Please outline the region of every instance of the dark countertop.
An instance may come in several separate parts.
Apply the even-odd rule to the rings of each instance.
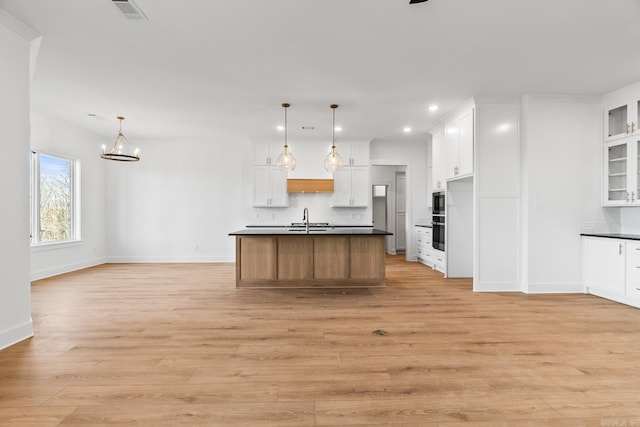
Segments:
[[[432,228],[432,225],[430,224],[415,224],[415,226],[419,227]]]
[[[393,235],[393,233],[368,227],[342,227],[310,228],[309,233],[307,233],[305,228],[293,227],[272,227],[270,228],[249,228],[242,230],[229,233],[230,236],[273,235],[299,236],[312,235],[347,235],[370,236]]]
[[[319,226],[322,228],[373,228],[373,225],[328,225],[326,226]],[[247,225],[246,228],[292,228],[297,226],[287,225]]]
[[[620,239],[633,240],[640,240],[640,235],[634,234],[612,233],[581,233],[581,236],[597,237],[608,238]]]

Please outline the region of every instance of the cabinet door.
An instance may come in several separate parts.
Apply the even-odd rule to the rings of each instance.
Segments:
[[[473,174],[474,144],[474,132],[473,109],[470,112],[462,117],[459,122],[459,150],[458,154],[459,158],[458,173],[453,175],[460,176],[469,175]]]
[[[605,174],[604,179],[604,205],[615,206],[621,206],[626,205],[630,199],[630,194],[628,190],[628,184],[629,178],[628,174],[629,166],[629,148],[627,142],[623,141],[621,142],[614,142],[605,144],[603,157],[605,162],[603,170]]]
[[[270,145],[268,144],[254,144],[252,147],[252,165],[271,165]],[[274,161],[275,164],[275,158]]]
[[[287,171],[279,169],[278,167],[272,166],[270,168],[269,180],[270,190],[270,196],[269,205],[272,207],[288,207],[287,178]]]
[[[348,164],[352,166],[369,166],[370,162],[370,149],[368,143],[352,143],[350,148],[351,148],[350,155],[350,159],[349,163],[345,157],[345,164]]]
[[[457,120],[446,125],[445,132],[444,152],[445,166],[444,174],[446,179],[454,178],[459,167],[459,123]]]
[[[631,195],[630,200],[630,204],[635,205],[640,205],[640,137],[633,137],[628,144],[629,165],[628,170],[628,188]]]
[[[269,166],[256,166],[252,168],[253,190],[253,207],[264,207],[269,206],[270,193]]]
[[[628,94],[627,98],[623,100],[619,98],[615,100],[606,103],[604,109],[604,137],[605,141],[609,141],[627,136],[640,134],[638,127],[640,123],[640,95]]]
[[[583,237],[583,252],[584,280],[585,286],[591,290],[597,290],[620,296],[625,295],[625,243],[619,240],[602,238],[593,238]]]
[[[287,181],[287,172],[272,166],[254,166],[252,175],[253,183],[253,207],[288,207]]]
[[[445,185],[444,170],[444,155],[443,146],[444,140],[443,132],[440,131],[433,134],[432,141],[432,168],[433,190],[443,190]]]
[[[368,207],[370,198],[369,171],[369,167],[351,167],[351,206],[356,207]]]
[[[351,168],[346,167],[341,170],[333,173],[334,185],[334,191],[332,194],[332,207],[349,207],[351,199]]]

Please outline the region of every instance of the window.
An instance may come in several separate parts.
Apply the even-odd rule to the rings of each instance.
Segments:
[[[79,218],[77,214],[79,195],[77,180],[78,161],[50,154],[31,152],[31,244],[34,245],[65,242],[79,240]]]

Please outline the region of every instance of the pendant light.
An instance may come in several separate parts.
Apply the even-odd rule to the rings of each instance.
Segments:
[[[338,107],[338,104],[332,104],[330,107],[333,111],[332,143],[331,151],[325,159],[324,166],[327,171],[332,172],[338,171],[342,169],[344,165],[341,157],[338,153],[336,149],[335,142],[335,112]]]
[[[287,110],[291,105],[287,103],[283,103],[282,106],[285,112],[284,131],[284,142],[283,151],[277,159],[277,165],[280,169],[288,171],[293,171],[296,166],[296,160],[292,153],[289,151],[287,143]]]
[[[126,118],[122,116],[116,116],[120,123],[119,131],[117,136],[110,151],[106,152],[106,145],[102,144],[102,152],[100,157],[104,159],[109,160],[128,162],[140,161],[139,151],[136,147],[135,151],[129,142],[122,132],[122,121]],[[123,146],[122,141],[127,143],[127,147]]]

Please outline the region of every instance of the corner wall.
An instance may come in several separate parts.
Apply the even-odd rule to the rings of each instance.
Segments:
[[[105,139],[79,129],[34,113],[31,118],[31,146],[33,150],[73,158],[80,161],[81,237],[80,242],[41,246],[31,248],[31,281],[104,263],[106,262],[105,213],[105,172],[107,162],[99,157],[100,145],[105,143]]]
[[[0,95],[0,124],[3,134],[3,152],[5,161],[0,169],[0,180],[5,183],[2,196],[2,204],[4,208],[0,210],[0,222],[2,226],[0,233],[0,269],[2,273],[0,287],[0,349],[4,348],[32,336],[33,330],[30,309],[29,254],[29,110],[30,46],[29,41],[4,25],[7,16],[2,15],[0,21]]]

